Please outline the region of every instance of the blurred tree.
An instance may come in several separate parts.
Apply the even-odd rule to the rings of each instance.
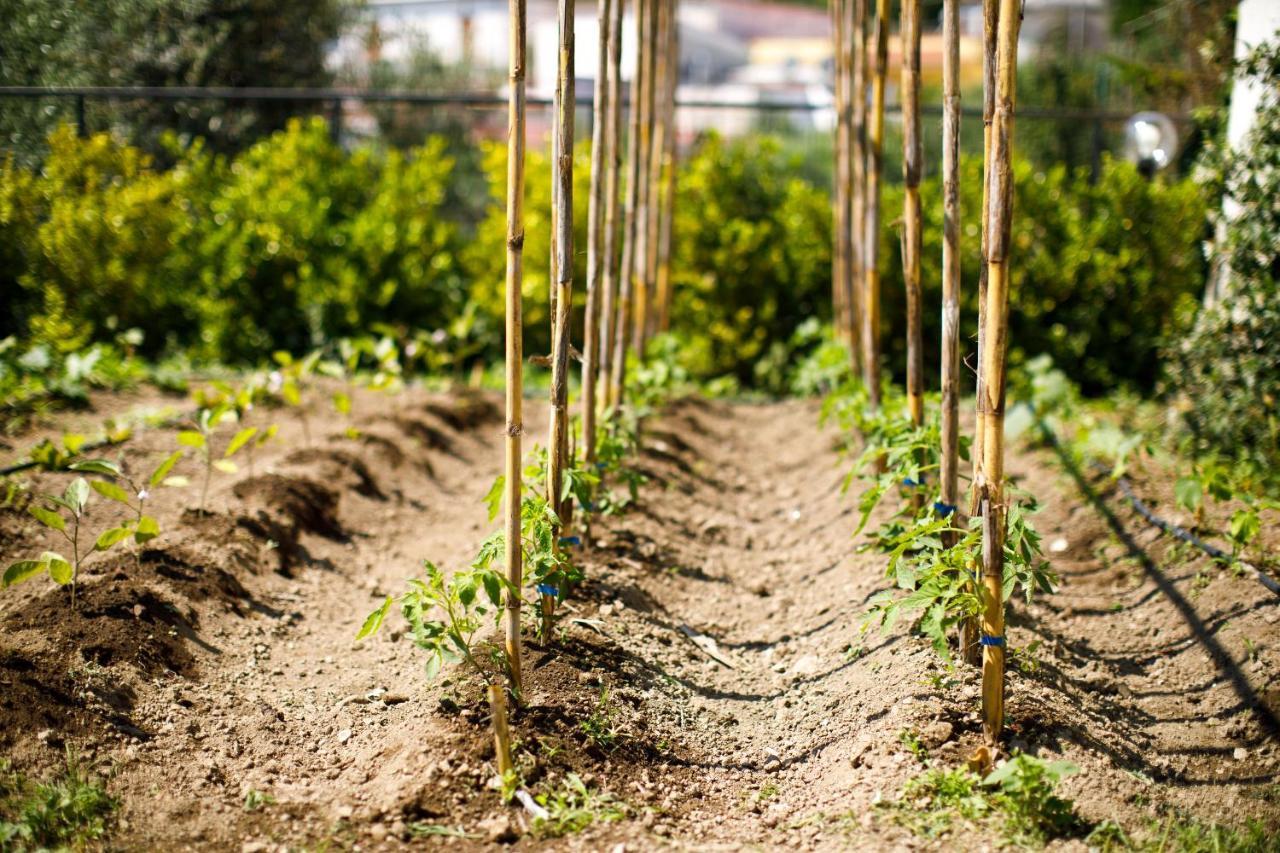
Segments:
[[[332,81],[325,63],[326,47],[340,32],[359,0],[19,0],[0,0],[0,17],[8,27],[0,57],[0,84],[49,86],[126,85],[163,86],[324,86]],[[146,149],[159,150],[158,139],[165,130],[204,137],[213,150],[234,150],[283,125],[287,117],[315,107],[291,103],[243,103],[211,101],[92,102],[87,110],[90,130],[117,129]],[[49,131],[59,122],[74,121],[74,101],[51,99],[6,103],[0,114],[0,144],[27,160],[39,156]]]

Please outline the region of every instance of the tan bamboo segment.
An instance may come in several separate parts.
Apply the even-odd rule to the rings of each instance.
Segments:
[[[986,406],[984,357],[986,333],[986,309],[988,270],[987,262],[989,212],[988,181],[991,170],[991,130],[995,109],[996,87],[996,42],[1000,9],[999,0],[983,0],[984,34],[983,79],[983,157],[983,182],[981,196],[980,229],[980,249],[982,260],[979,270],[977,360],[975,383],[976,426],[971,449],[972,474],[969,516],[981,513],[979,485],[983,482],[984,432],[982,425]],[[962,625],[960,640],[962,659],[976,667],[981,662],[982,650],[979,644],[979,627],[976,619],[968,619]],[[980,566],[974,565],[974,576],[978,574]]]
[[[849,36],[850,50],[850,84],[849,97],[852,109],[851,126],[851,194],[850,207],[852,251],[851,256],[852,268],[849,272],[855,313],[851,345],[851,368],[855,376],[859,375],[863,357],[866,306],[865,281],[866,133],[867,106],[866,95],[867,67],[867,0],[852,0],[851,32]]]
[[[839,337],[852,347],[852,342],[848,336],[849,321],[845,296],[844,283],[849,272],[848,244],[851,239],[848,196],[851,188],[850,126],[846,121],[846,106],[849,96],[845,71],[848,58],[846,54],[845,8],[851,0],[831,0],[830,7],[832,27],[834,112],[836,120],[835,132],[832,204],[833,244],[832,259],[832,309],[833,325]]]
[[[629,121],[629,134],[627,156],[627,182],[624,209],[624,237],[619,277],[619,292],[613,341],[613,361],[608,404],[612,407],[622,405],[625,397],[626,359],[630,331],[637,235],[636,227],[640,176],[641,120],[639,106],[641,99],[642,70],[644,66],[645,34],[650,0],[636,0],[636,62],[630,86]]]
[[[601,314],[599,322],[598,371],[602,408],[607,413],[612,405],[610,383],[618,286],[617,244],[620,212],[619,175],[621,160],[620,137],[621,109],[620,59],[621,53],[621,29],[625,0],[613,0],[610,6],[607,67],[603,85],[608,89],[604,144],[605,160],[605,207],[604,216],[602,297]]]
[[[957,528],[962,527],[958,504],[959,385],[960,381],[959,328],[961,276],[959,181],[959,140],[960,116],[958,0],[944,0],[943,13],[943,208],[944,214],[942,260],[941,416],[940,501],[952,509],[952,520]],[[944,534],[944,544],[949,547],[955,543],[955,532],[949,531]]]
[[[496,762],[498,766],[499,775],[505,778],[514,771],[511,749],[511,741],[505,697],[501,685],[489,684],[487,690],[491,713],[491,726],[494,737]]]
[[[906,384],[908,409],[913,422],[918,426],[924,423],[923,346],[921,308],[921,275],[922,215],[919,189],[923,166],[920,108],[920,59],[921,53],[920,0],[900,0],[900,32],[902,61],[900,94],[903,124],[903,166],[904,188],[903,223],[903,274],[906,299],[907,369]]]
[[[865,225],[863,247],[865,281],[863,311],[863,371],[869,402],[877,409],[881,403],[879,329],[880,315],[879,244],[881,196],[880,175],[882,167],[888,25],[887,20],[887,0],[875,0],[875,14],[872,39],[875,51],[872,79],[872,97],[867,129]]]
[[[505,342],[505,404],[506,422],[504,499],[505,507],[505,535],[504,552],[509,588],[506,594],[505,643],[513,692],[519,698],[522,688],[520,615],[523,580],[523,556],[521,535],[522,451],[521,447],[523,386],[522,305],[524,225],[523,220],[526,94],[526,0],[509,0],[510,31],[509,58],[509,118],[506,217]]]
[[[1008,342],[1008,304],[1010,240],[1013,202],[1012,183],[1012,151],[1016,79],[1016,54],[1020,20],[1019,0],[1000,0],[997,40],[996,99],[991,130],[991,171],[987,181],[989,214],[986,262],[988,273],[983,361],[985,410],[981,426],[983,433],[983,475],[986,481],[980,486],[983,512],[983,584],[984,588],[982,685],[984,736],[993,745],[1002,731],[1004,712],[1005,627],[1002,588],[1005,527],[1004,474],[1005,358]],[[998,638],[998,642],[987,642],[987,638]]]
[[[604,265],[604,213],[607,205],[605,195],[607,184],[605,161],[610,155],[607,150],[608,77],[610,21],[612,5],[622,0],[598,0],[598,60],[594,90],[590,185],[589,191],[587,276],[581,375],[583,460],[589,469],[595,460],[596,381],[598,368],[600,297]]]
[[[639,181],[636,216],[636,242],[633,278],[633,349],[642,360],[645,353],[651,295],[650,248],[652,244],[651,217],[655,179],[653,173],[655,122],[654,114],[659,30],[662,0],[647,0],[648,11],[643,37],[640,114],[640,160],[638,176]]]
[[[663,108],[666,124],[666,131],[664,136],[662,206],[660,217],[656,287],[657,316],[656,329],[660,332],[669,331],[672,297],[671,260],[678,161],[675,101],[680,72],[677,0],[669,0],[670,6],[667,44],[668,60]]]
[[[654,129],[651,137],[648,179],[647,244],[645,291],[648,297],[640,348],[642,352],[656,330],[659,300],[657,281],[661,219],[664,203],[662,196],[667,136],[669,132],[665,104],[670,74],[670,35],[672,8],[672,0],[657,0],[658,11],[654,55],[654,71],[651,97],[653,101],[651,121]]]
[[[547,501],[558,512],[562,528],[567,521],[568,502],[560,499],[565,469],[568,465],[568,385],[570,337],[569,319],[572,301],[574,238],[573,229],[573,148],[575,93],[574,70],[574,0],[558,0],[559,63],[555,102],[556,120],[552,162],[554,194],[553,222],[555,269],[555,306],[552,361],[550,428],[548,446]],[[543,641],[550,639],[550,618],[554,605],[554,597],[542,594]]]

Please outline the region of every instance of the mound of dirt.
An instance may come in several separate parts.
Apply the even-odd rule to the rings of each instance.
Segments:
[[[337,517],[339,498],[336,491],[313,479],[271,473],[243,479],[235,484],[232,492],[243,504],[238,516],[238,523],[256,536],[274,543],[279,557],[279,570],[287,573],[299,559],[305,559],[306,551],[302,544],[302,536],[309,533],[337,541],[346,541],[347,535]]]

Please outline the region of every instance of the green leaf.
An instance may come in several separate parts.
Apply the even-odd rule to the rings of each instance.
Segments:
[[[175,475],[165,479],[162,484],[167,487],[172,487],[179,488],[188,486],[191,483],[188,477],[180,475]]]
[[[1194,513],[1200,508],[1202,500],[1202,490],[1200,481],[1194,477],[1182,477],[1175,482],[1174,491],[1176,501],[1179,506]]]
[[[258,433],[258,427],[248,427],[237,432],[230,441],[224,453],[224,458],[230,458]]]
[[[369,614],[357,635],[355,640],[360,640],[375,634],[381,627],[390,610],[393,600],[392,596],[387,596],[380,608]]]
[[[489,522],[494,521],[501,508],[505,485],[505,475],[499,475],[495,480],[484,498],[484,502],[488,509],[488,518]]]
[[[1232,514],[1229,524],[1229,538],[1240,547],[1248,545],[1260,532],[1260,519],[1257,513],[1250,509],[1240,509]]]
[[[190,447],[199,449],[205,447],[206,442],[204,434],[198,431],[190,430],[185,430],[178,433],[177,439],[180,444]]]
[[[108,481],[95,480],[90,483],[91,487],[101,495],[107,499],[119,502],[126,505],[130,505],[130,496],[125,490],[115,483]]]
[[[41,557],[42,564],[47,566],[50,577],[56,583],[60,585],[67,585],[72,581],[74,574],[71,564],[59,554],[52,552],[44,552]]]
[[[184,455],[184,451],[178,450],[170,454],[151,474],[148,481],[151,486],[155,486],[161,483],[170,472],[176,464]]]
[[[224,473],[233,474],[238,471],[238,466],[233,461],[226,459],[221,459],[213,462],[212,464],[214,468]]]
[[[4,571],[2,586],[8,587],[21,582],[45,570],[46,564],[38,560],[28,560],[15,561]]]
[[[153,517],[144,515],[138,522],[134,535],[134,539],[138,544],[142,544],[158,536],[160,532],[160,528],[157,520]]]
[[[87,481],[83,478],[77,478],[67,487],[64,497],[68,505],[70,505],[78,515],[82,512],[88,500],[90,492],[90,488]]]
[[[98,459],[96,460],[83,460],[68,466],[68,470],[85,473],[93,473],[102,474],[115,477],[121,474],[119,466],[112,462],[105,460]]]
[[[132,527],[126,526],[122,526],[109,529],[100,534],[95,543],[94,550],[101,551],[106,551],[133,533]]]
[[[51,529],[62,531],[66,531],[66,525],[65,520],[59,513],[34,504],[28,507],[28,512],[45,526]]]
[[[349,395],[343,392],[338,392],[333,395],[333,403],[335,410],[344,415],[349,415],[351,411],[351,401]]]
[[[424,668],[426,679],[430,681],[434,680],[441,671],[443,662],[442,657],[438,654],[433,654],[428,657]]]
[[[78,454],[87,441],[87,437],[81,434],[71,433],[67,433],[62,436],[62,442],[65,448],[72,454]]]

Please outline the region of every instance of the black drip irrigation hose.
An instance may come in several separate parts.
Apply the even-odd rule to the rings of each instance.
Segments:
[[[1130,504],[1146,521],[1162,530],[1166,533],[1195,546],[1213,558],[1239,566],[1253,575],[1256,580],[1273,593],[1280,597],[1280,583],[1251,564],[1238,558],[1207,542],[1181,526],[1155,515],[1150,509],[1133,491],[1127,477],[1121,476],[1117,481],[1120,489]]]

